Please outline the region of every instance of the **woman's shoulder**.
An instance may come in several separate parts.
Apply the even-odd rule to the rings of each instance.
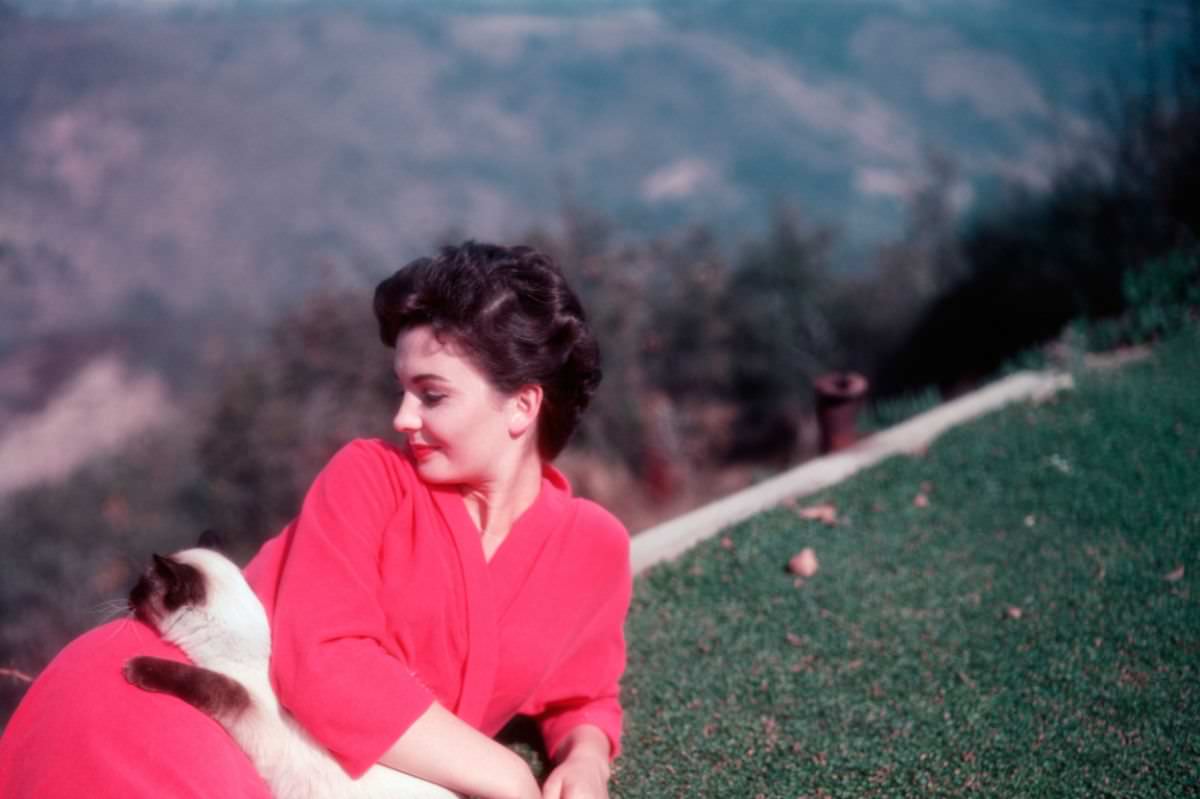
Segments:
[[[574,529],[586,537],[588,548],[598,555],[603,553],[626,562],[629,556],[630,537],[627,528],[618,518],[598,503],[582,497],[572,497],[571,501],[574,511]]]
[[[410,464],[403,451],[398,445],[380,438],[355,438],[343,445],[335,454],[331,462],[344,460],[353,461],[369,461],[384,464],[391,464],[400,462]]]
[[[385,480],[401,487],[411,486],[417,479],[411,461],[402,448],[383,439],[375,438],[358,438],[350,441],[341,447],[330,459],[323,470],[323,475],[328,479],[348,480],[357,483]]]

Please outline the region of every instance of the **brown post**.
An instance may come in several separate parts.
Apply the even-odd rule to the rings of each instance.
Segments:
[[[816,399],[816,411],[820,434],[820,453],[825,454],[846,448],[857,441],[856,418],[865,400],[868,387],[866,378],[854,372],[824,374],[813,381]]]

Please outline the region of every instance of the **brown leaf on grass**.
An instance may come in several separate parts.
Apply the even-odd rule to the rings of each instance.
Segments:
[[[1182,579],[1185,573],[1185,567],[1181,565],[1165,575],[1164,575],[1163,579],[1169,582],[1176,582]]]
[[[803,578],[810,578],[818,571],[819,565],[815,552],[812,548],[806,547],[789,559],[788,568],[791,573]]]
[[[819,504],[800,508],[793,508],[794,512],[803,519],[819,521],[829,526],[833,526],[837,524],[837,510],[835,506],[831,504]]]

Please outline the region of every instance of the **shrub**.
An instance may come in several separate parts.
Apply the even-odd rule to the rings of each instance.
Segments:
[[[1149,261],[1142,268],[1126,272],[1122,282],[1122,292],[1128,308],[1126,327],[1129,337],[1135,341],[1148,341],[1168,336],[1182,329],[1200,308],[1200,247],[1175,251],[1161,258]]]

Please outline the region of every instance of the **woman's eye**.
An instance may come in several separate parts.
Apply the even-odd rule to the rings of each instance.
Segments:
[[[418,391],[417,396],[423,405],[431,407],[440,403],[447,396],[443,393],[432,391]],[[407,393],[403,387],[397,385],[394,390],[395,402],[402,404]]]

